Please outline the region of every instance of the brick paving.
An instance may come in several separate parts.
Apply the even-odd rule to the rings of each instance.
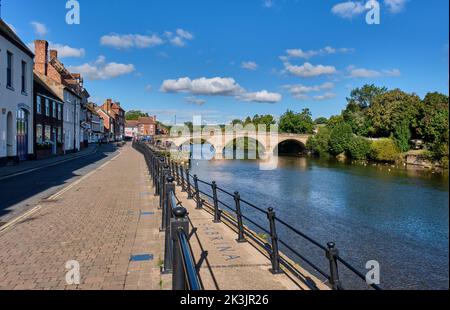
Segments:
[[[14,225],[0,232],[0,289],[32,289],[36,290],[53,289],[61,290],[68,289],[121,289],[158,289],[170,287],[167,279],[161,279],[159,267],[164,234],[159,233],[160,213],[157,209],[157,201],[154,196],[143,157],[129,146],[125,146],[119,155],[60,194],[41,203],[38,210]],[[68,285],[65,280],[67,271],[65,263],[71,260],[79,261],[81,280],[79,285]],[[154,260],[138,262],[130,261],[130,255],[151,254]],[[154,212],[143,216],[142,212]]]

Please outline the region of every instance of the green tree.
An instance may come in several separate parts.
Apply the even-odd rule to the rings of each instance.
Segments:
[[[254,125],[261,125],[259,124],[266,125],[268,128],[271,124],[272,125],[276,124],[276,121],[272,115],[268,114],[266,115],[256,115],[254,116],[252,121]]]
[[[325,157],[329,156],[329,149],[330,133],[330,129],[327,127],[322,127],[317,134],[312,136],[308,139],[306,147],[315,155],[317,155],[321,157]]]
[[[296,113],[290,110],[289,110],[280,117],[279,125],[279,129],[283,132],[288,133],[300,134],[304,134],[313,133],[314,128],[314,124],[311,113],[309,109],[303,109],[301,113]]]
[[[367,84],[362,87],[354,89],[351,92],[350,97],[347,98],[348,104],[347,109],[350,111],[355,108],[364,109],[371,107],[373,102],[375,98],[386,93],[388,88],[382,87],[378,87],[373,84],[369,85]]]
[[[131,111],[127,111],[125,115],[126,120],[138,120],[140,116],[141,117],[149,117],[149,114],[147,113],[145,113],[139,110],[129,110]]]
[[[348,149],[348,145],[353,136],[352,129],[350,125],[344,122],[338,124],[331,130],[329,146],[330,146],[329,150],[332,155],[338,155],[347,151]]]
[[[422,104],[420,98],[414,94],[408,94],[398,89],[396,89],[378,96],[374,100],[371,107],[367,111],[367,115],[371,120],[374,130],[374,134],[378,137],[389,137],[395,133],[396,128],[400,128],[403,122],[407,122],[412,135],[417,134],[419,123],[418,119],[422,109]]]
[[[370,154],[371,148],[371,144],[366,138],[360,137],[352,137],[348,143],[347,150],[348,155],[352,158],[356,160],[363,160],[367,159],[368,155]]]
[[[376,161],[389,162],[393,162],[397,159],[399,154],[399,150],[396,144],[392,139],[388,138],[384,138],[372,142],[370,154],[370,158]]]
[[[410,148],[411,133],[409,124],[408,120],[405,119],[399,124],[395,127],[394,132],[394,137],[397,145],[401,152],[407,152]]]
[[[440,160],[441,158],[448,157],[449,133],[449,97],[443,94],[435,92],[436,93],[428,93],[423,100],[423,109],[420,121],[419,131],[421,136],[425,141],[432,154],[435,159]]]
[[[318,118],[313,122],[317,125],[326,125],[328,123],[328,119],[324,117],[320,117]]]

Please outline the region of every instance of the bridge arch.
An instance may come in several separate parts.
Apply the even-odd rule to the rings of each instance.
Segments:
[[[266,150],[266,146],[256,137],[248,135],[243,135],[236,137],[230,137],[225,140],[224,146],[222,150],[222,153],[226,159],[258,159],[265,154]]]
[[[279,156],[298,156],[306,154],[307,151],[306,144],[298,139],[292,138],[288,138],[280,141],[278,143],[273,149],[273,153],[277,154]]]

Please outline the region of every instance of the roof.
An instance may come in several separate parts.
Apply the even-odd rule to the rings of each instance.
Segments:
[[[155,124],[156,124],[156,123],[153,117],[139,117],[138,122],[138,124],[150,125]]]
[[[25,53],[32,58],[34,58],[34,54],[26,45],[16,34],[0,17],[0,34],[6,38],[20,49]]]
[[[58,101],[63,102],[61,99],[45,81],[40,77],[40,75],[35,72],[33,72],[34,78],[34,83],[38,84],[40,86],[48,93],[46,94],[45,95],[51,96],[54,100]],[[36,90],[36,87],[35,88]]]
[[[127,120],[125,123],[125,127],[137,127],[138,125],[138,121],[136,120]]]

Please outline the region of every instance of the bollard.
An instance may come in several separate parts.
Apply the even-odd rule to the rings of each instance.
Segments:
[[[339,251],[336,247],[334,242],[329,242],[327,245],[326,256],[329,261],[330,267],[330,276],[329,281],[330,285],[333,290],[339,290],[340,288],[340,282],[339,278],[337,260],[337,256],[339,255]]]
[[[238,237],[237,242],[242,243],[247,242],[247,241],[244,236],[244,229],[243,225],[241,209],[240,202],[240,196],[239,192],[235,192],[234,198],[236,207],[236,213],[238,225]]]
[[[187,218],[187,210],[182,207],[178,207],[173,210],[174,219],[173,217],[170,224],[170,231],[172,240],[173,250],[173,269],[172,282],[173,290],[186,290],[186,277],[183,266],[183,260],[180,247],[179,248],[178,236],[177,232],[181,229],[187,234],[189,234],[189,222]]]
[[[196,202],[196,209],[202,209],[203,203],[201,199],[200,198],[200,193],[198,183],[198,179],[197,175],[194,175],[194,184],[195,188]]]
[[[186,184],[188,197],[186,198],[191,199],[193,198],[192,194],[192,190],[190,182],[190,175],[189,173],[190,171],[188,167],[185,171],[186,171]]]
[[[213,181],[212,184],[213,199],[214,207],[214,223],[219,223],[221,222],[219,209],[217,191],[217,185],[215,181]]]
[[[268,209],[267,217],[269,221],[272,247],[271,259],[272,267],[269,271],[273,274],[279,274],[283,272],[280,268],[280,261],[278,243],[278,238],[276,230],[276,226],[275,222],[276,216],[274,211],[272,207]]]

